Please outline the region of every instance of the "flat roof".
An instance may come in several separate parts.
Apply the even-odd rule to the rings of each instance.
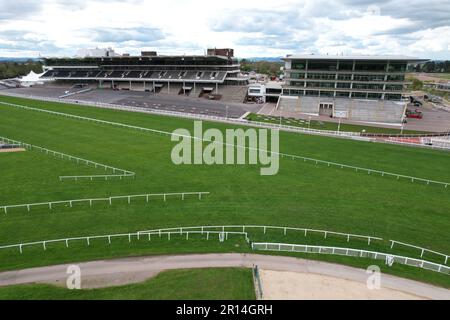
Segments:
[[[118,56],[89,56],[81,57],[83,56],[65,57],[45,57],[42,59],[51,60],[81,60],[90,59],[95,60],[99,59],[110,60],[118,59],[116,60],[124,59],[122,60],[131,59],[153,60],[162,59],[185,59],[189,60],[202,59],[214,59],[216,58],[224,60],[228,60],[229,58],[225,56],[215,55],[167,55],[145,56],[140,55],[132,56],[126,56],[120,55]]]
[[[430,59],[422,59],[414,57],[409,56],[395,55],[350,55],[346,56],[332,55],[325,55],[303,54],[292,54],[294,55],[289,55],[282,60],[354,60],[377,61],[385,60],[396,61],[421,62],[428,61]]]

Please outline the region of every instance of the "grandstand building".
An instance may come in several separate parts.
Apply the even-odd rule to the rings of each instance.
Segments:
[[[403,121],[406,106],[406,86],[405,75],[408,64],[421,62],[425,60],[402,56],[337,56],[305,55],[290,55],[285,58],[285,84],[280,98],[278,107],[283,110],[294,111],[315,115],[326,115],[361,121],[397,122]]]
[[[114,56],[71,58],[44,58],[45,72],[42,78],[79,83],[96,83],[103,88],[123,89],[130,90],[158,92],[165,90],[178,94],[190,95],[191,93],[197,95],[206,94],[210,95],[219,94],[219,85],[247,85],[248,79],[240,75],[240,64],[237,58],[233,58],[233,49],[214,49],[208,51],[209,55],[201,56],[164,56],[158,55],[154,52],[144,52],[139,56]],[[226,53],[226,55],[217,55],[221,53]]]

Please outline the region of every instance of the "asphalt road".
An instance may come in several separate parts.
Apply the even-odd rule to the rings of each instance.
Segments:
[[[173,95],[162,93],[155,94],[147,92],[129,91],[124,90],[118,91],[93,89],[92,91],[73,95],[66,99],[99,102],[146,108],[160,110],[172,111],[222,117],[237,118],[241,117],[247,112],[257,112],[261,109],[262,105],[252,104],[235,103],[223,101],[213,101],[203,98]],[[60,98],[66,91],[75,92],[82,89],[72,89],[66,86],[38,86],[34,87],[4,90],[6,92],[43,97]]]
[[[162,256],[141,257],[87,262],[75,264],[81,268],[81,284],[83,288],[100,287],[130,283],[141,282],[164,270],[181,269],[219,267],[251,267],[256,265],[265,270],[285,271],[318,274],[366,283],[368,275],[365,270],[335,264],[288,257],[250,254],[194,254],[192,255]],[[47,283],[65,285],[67,277],[67,268],[70,264],[27,269],[0,273],[0,286],[33,283]],[[431,299],[450,299],[450,290],[448,290],[419,282],[383,274],[381,280],[382,287],[412,294],[421,297]]]

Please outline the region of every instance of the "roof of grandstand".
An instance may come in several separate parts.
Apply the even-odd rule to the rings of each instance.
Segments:
[[[349,55],[347,56],[329,55],[301,54],[296,54],[292,55],[289,55],[282,60],[304,59],[313,60],[363,60],[368,61],[366,60],[376,61],[383,60],[417,62],[422,62],[430,60],[428,59],[422,59],[414,57],[397,55]]]

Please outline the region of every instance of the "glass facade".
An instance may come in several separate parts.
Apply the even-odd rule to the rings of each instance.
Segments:
[[[325,59],[312,58],[310,59],[295,59],[291,60],[291,69],[286,69],[286,87],[304,87],[306,90],[298,90],[298,95],[318,96],[345,97],[349,97],[365,99],[377,99],[402,100],[402,93],[405,88],[404,84],[407,61],[399,61],[359,59],[355,60]],[[302,72],[296,72],[296,70],[302,70]],[[301,82],[295,79],[301,79]]]

